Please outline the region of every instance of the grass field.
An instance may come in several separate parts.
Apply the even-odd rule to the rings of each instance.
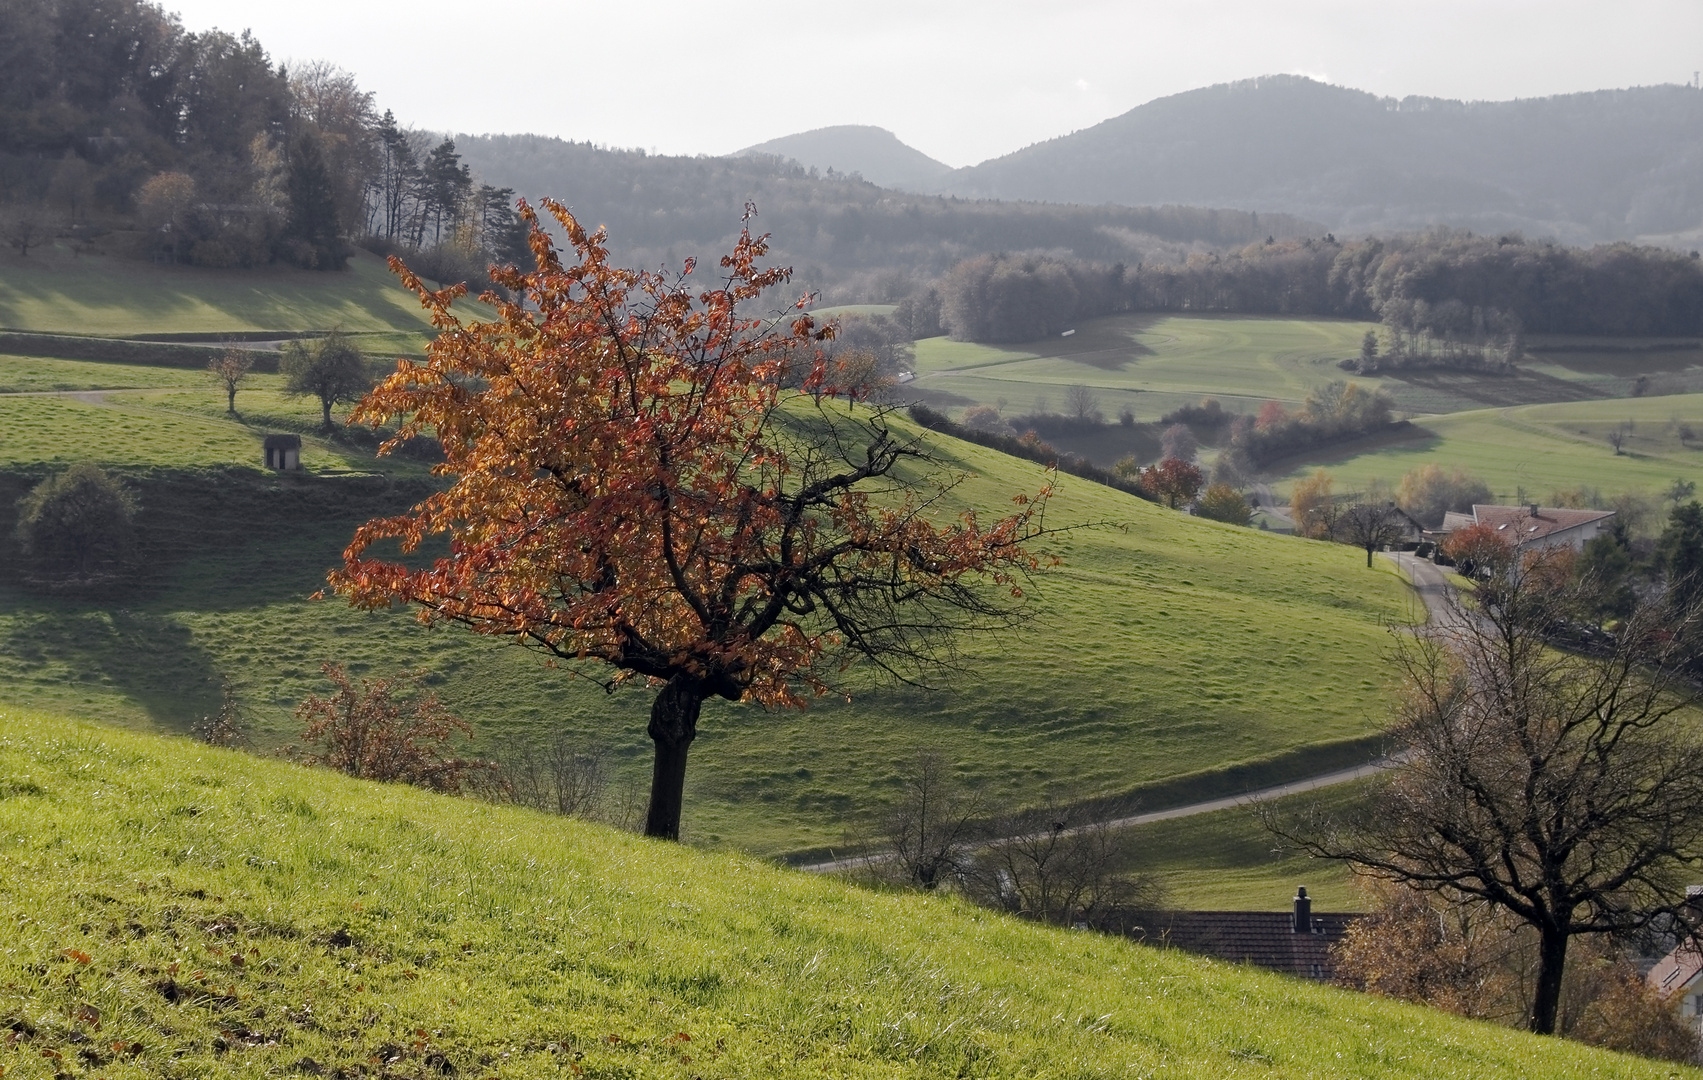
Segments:
[[[1336,478],[1340,489],[1353,490],[1378,477],[1394,483],[1403,473],[1426,463],[1464,469],[1484,479],[1500,497],[1512,501],[1547,501],[1553,492],[1591,486],[1611,495],[1623,491],[1659,492],[1676,478],[1703,481],[1703,441],[1680,442],[1678,428],[1684,422],[1703,433],[1703,394],[1582,401],[1474,411],[1418,419],[1407,437],[1350,446],[1292,463],[1283,481],[1292,482],[1322,466]],[[1606,439],[1609,430],[1632,422],[1622,453],[1617,455]]]
[[[1245,806],[1129,828],[1122,834],[1132,869],[1154,875],[1163,885],[1168,905],[1181,909],[1272,911],[1287,907],[1298,886],[1306,886],[1318,911],[1363,911],[1366,901],[1346,865],[1287,852],[1261,823],[1254,807]],[[1364,795],[1365,783],[1355,782],[1277,800],[1268,807],[1285,816],[1314,805],[1327,810],[1347,807]]]
[[[77,390],[153,388],[204,388],[211,385],[207,372],[181,369],[105,363],[0,354],[0,394],[32,393]],[[252,375],[251,379],[259,386],[261,380],[275,377]]]
[[[277,330],[288,331],[340,328],[350,332],[387,332],[400,335],[381,344],[384,349],[415,351],[401,346],[429,328],[415,297],[405,291],[378,256],[357,251],[345,272],[314,272],[283,268],[231,271],[153,265],[106,256],[75,256],[63,248],[37,249],[23,259],[8,251],[0,256],[0,329],[120,336]]]
[[[1658,1078],[1696,1073],[1103,936],[1027,925],[937,897],[872,893],[739,857],[701,853],[574,822],[337,777],[187,743],[90,728],[63,717],[6,709],[0,719],[0,840],[8,855],[0,902],[9,937],[0,955],[0,1008],[12,1028],[0,1061],[13,1075],[102,1077],[336,1075],[519,1077],[978,1077],[982,1078],[1243,1077]]]
[[[711,705],[690,771],[687,829],[697,841],[734,843],[766,854],[834,844],[899,782],[899,764],[924,745],[946,749],[969,779],[1005,801],[1036,801],[1045,796],[1110,798],[1163,781],[1243,765],[1250,782],[1302,772],[1376,730],[1384,709],[1386,623],[1410,618],[1406,587],[1387,571],[1367,571],[1352,550],[1202,522],[1067,476],[1048,520],[1116,523],[1072,534],[1059,545],[1066,566],[1040,583],[1036,622],[1019,637],[966,642],[966,669],[940,691],[863,687],[851,703],[825,698],[805,713],[767,713],[751,706]],[[489,738],[506,731],[537,737],[563,730],[583,745],[608,745],[631,777],[648,766],[642,690],[610,696],[513,648],[453,631],[424,632],[403,614],[358,615],[335,603],[308,602],[359,521],[406,505],[425,467],[310,438],[307,476],[280,478],[259,473],[259,436],[268,429],[311,430],[317,406],[254,390],[238,396],[247,424],[230,421],[214,388],[113,395],[96,404],[68,398],[0,399],[0,455],[16,494],[54,463],[91,458],[130,468],[152,547],[144,585],[106,606],[0,588],[0,691],[17,686],[29,699],[125,724],[182,731],[216,704],[219,682],[229,679],[254,718],[256,740],[273,746],[293,735],[292,708],[320,684],[318,663],[336,659],[373,673],[421,665],[435,672],[443,695]],[[963,493],[988,507],[1043,483],[1039,469],[981,448],[943,440],[949,467],[976,474]],[[0,534],[10,537],[11,498],[0,491]]]
[[[1373,324],[1340,319],[1132,314],[1087,320],[1070,336],[1017,345],[984,345],[935,337],[916,343],[917,381],[905,387],[943,406],[1007,403],[1008,412],[1035,412],[1039,402],[1062,412],[1068,387],[1079,384],[1093,388],[1107,417],[1128,405],[1140,421],[1151,421],[1174,408],[1212,394],[1234,411],[1253,412],[1266,399],[1297,405],[1318,385],[1348,377],[1336,363],[1358,354],[1362,336]],[[1703,353],[1694,348],[1642,349],[1639,343],[1555,340],[1561,351],[1532,353],[1516,378],[1419,371],[1403,378],[1355,376],[1355,380],[1388,393],[1402,411],[1418,414],[1442,414],[1485,407],[1703,390]]]
[[[1358,353],[1360,339],[1369,325],[1353,321],[1223,317],[1211,318],[1127,314],[1086,321],[1073,336],[1014,346],[982,345],[936,337],[916,343],[917,381],[909,386],[959,404],[1007,402],[1010,412],[1033,412],[1042,398],[1053,411],[1063,411],[1067,388],[1078,383],[1094,388],[1108,417],[1129,406],[1140,421],[1152,421],[1179,405],[1193,403],[1206,393],[1218,396],[1231,410],[1251,412],[1269,398],[1298,404],[1313,387],[1343,376],[1335,362]]]

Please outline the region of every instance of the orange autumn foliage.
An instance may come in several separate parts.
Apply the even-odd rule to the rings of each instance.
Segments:
[[[1023,544],[1037,536],[1049,489],[1018,499],[1016,512],[992,522],[938,509],[951,480],[917,483],[913,467],[928,460],[921,444],[888,426],[886,409],[855,404],[856,389],[836,386],[820,347],[834,332],[797,306],[790,317],[753,318],[744,311],[791,272],[759,266],[767,244],[746,229],[712,285],[693,291],[691,263],[677,276],[612,267],[602,233],[588,234],[565,208],[546,201],[577,257],[566,264],[524,203],[536,268],[492,270],[512,300],[486,294],[496,318],[464,321],[452,308],[465,289],[432,290],[393,260],[440,330],[423,363],[404,362],[355,409],[354,422],[402,422],[386,450],[424,433],[440,440],[450,485],[404,514],[360,527],[331,586],[359,607],[416,604],[423,622],[459,622],[480,633],[513,638],[564,661],[596,661],[614,669],[610,684],[643,676],[659,687],[649,730],[659,752],[648,833],[675,836],[679,807],[657,809],[666,749],[680,777],[701,702],[712,696],[790,707],[828,690],[833,673],[861,657],[897,673],[932,661],[951,632],[1000,622],[1021,600],[1021,578],[1040,562]],[[373,544],[395,540],[409,553],[432,535],[449,539],[449,554],[424,567],[374,556]]]

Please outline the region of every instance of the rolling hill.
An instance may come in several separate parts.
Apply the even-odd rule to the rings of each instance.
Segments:
[[[936,691],[854,683],[853,700],[821,699],[803,714],[721,703],[706,708],[688,782],[687,826],[693,838],[772,854],[839,843],[895,791],[905,761],[923,747],[941,747],[991,798],[1016,805],[1053,797],[1160,801],[1287,776],[1367,755],[1384,709],[1384,626],[1409,615],[1405,585],[1388,573],[1366,571],[1346,547],[1300,542],[1190,518],[1076,478],[1065,478],[1048,523],[1092,525],[1058,544],[1065,567],[1038,583],[1037,621],[1020,635],[966,641],[964,670]],[[265,387],[239,394],[240,418],[226,416],[222,394],[211,386],[110,392],[95,398],[0,397],[0,424],[23,437],[0,440],[0,530],[10,568],[14,500],[57,463],[91,459],[119,466],[142,501],[146,568],[131,590],[104,600],[45,595],[25,589],[12,571],[0,577],[0,694],[143,728],[182,732],[217,705],[220,685],[228,683],[246,708],[258,746],[287,743],[299,728],[290,711],[321,684],[319,663],[336,659],[367,675],[423,666],[448,704],[474,723],[486,748],[512,737],[608,748],[619,776],[640,779],[649,763],[642,689],[611,695],[510,645],[419,628],[405,612],[364,614],[309,599],[359,522],[414,501],[424,482],[420,463],[372,458],[349,442],[308,439],[307,475],[279,478],[256,469],[260,432],[311,429],[314,403],[284,400]],[[1045,482],[1039,467],[941,436],[942,468],[967,476],[960,497],[992,508]]]
[[[937,187],[952,168],[903,143],[889,130],[868,125],[838,125],[770,140],[738,151],[733,156],[770,155],[795,161],[808,168],[858,174],[875,185],[909,191],[930,191]]]
[[[9,931],[0,959],[0,1011],[9,1029],[0,1064],[18,1075],[179,1076],[645,1076],[1097,1078],[1126,1077],[1674,1077],[1694,1072],[1099,935],[1050,929],[972,909],[945,897],[872,893],[736,856],[701,853],[567,820],[341,777],[171,739],[94,728],[65,717],[0,706],[0,832],[9,870],[0,879],[0,915]]]

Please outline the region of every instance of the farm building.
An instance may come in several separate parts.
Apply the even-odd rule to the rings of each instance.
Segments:
[[[293,434],[276,434],[266,436],[264,443],[265,464],[267,468],[282,471],[296,471],[301,469],[301,437]]]

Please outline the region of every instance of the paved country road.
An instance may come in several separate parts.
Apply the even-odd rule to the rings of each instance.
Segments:
[[[1360,765],[1295,780],[1249,792],[1099,822],[1066,831],[1072,833],[1099,827],[1123,828],[1255,804],[1353,781],[1375,774],[1400,762],[1399,757],[1386,757]],[[1385,553],[1403,572],[1426,608],[1429,621],[1436,622],[1448,616],[1448,597],[1452,590],[1445,576],[1434,564],[1407,553]],[[855,856],[799,866],[802,870],[823,873],[838,872],[890,862],[892,854],[877,853]],[[1018,838],[1008,837],[988,842],[995,845]]]

